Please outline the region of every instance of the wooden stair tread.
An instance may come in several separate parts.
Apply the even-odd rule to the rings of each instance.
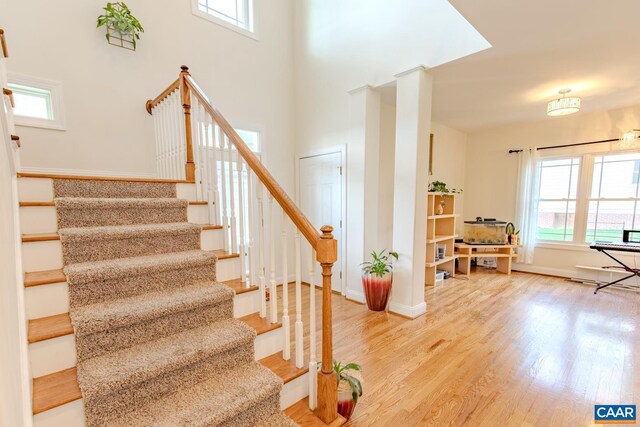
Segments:
[[[25,273],[24,278],[24,286],[29,287],[57,283],[66,282],[66,277],[62,269],[58,269],[54,270],[50,270],[34,272],[29,272]]]
[[[282,327],[282,323],[278,322],[276,323],[272,323],[266,318],[261,318],[259,313],[255,313],[239,318],[249,326],[255,329],[258,336],[265,333]]]
[[[77,379],[77,372],[75,367],[33,379],[33,413],[34,415],[82,398]],[[280,353],[259,360],[259,362],[264,366],[270,369],[283,380],[285,384],[306,373],[308,369],[299,369],[294,366],[292,362],[283,360]]]
[[[284,412],[287,416],[302,427],[335,427],[340,426],[346,423],[346,419],[339,415],[332,423],[326,424],[317,417],[309,408],[308,396],[295,404],[284,410]]]
[[[221,282],[223,284],[232,288],[236,293],[238,295],[248,292],[254,291],[260,288],[256,285],[254,285],[247,287],[245,281],[244,283],[240,278],[234,279]]]
[[[212,230],[223,229],[223,226],[221,225],[203,225],[202,228],[202,230]]]
[[[218,250],[213,250],[207,251],[214,253],[218,258],[220,260],[239,257],[239,253],[230,253],[225,250],[221,249],[216,249]]]
[[[293,360],[284,360],[282,352],[280,352],[264,358],[259,361],[262,365],[268,368],[281,378],[285,384],[305,374],[309,371],[308,367],[297,368]]]
[[[32,410],[34,415],[65,404],[82,398],[77,379],[76,367],[68,369],[33,379],[32,398]]]
[[[23,173],[17,173],[17,178],[33,178],[56,179],[69,179],[82,180],[105,181],[114,181],[137,182],[164,183],[194,183],[194,182],[186,180],[165,179],[157,178],[124,177],[93,176],[68,175],[39,173]]]
[[[28,341],[30,344],[67,335],[73,334],[74,332],[70,319],[69,313],[55,315],[31,320],[28,321]]]
[[[53,241],[61,239],[58,233],[42,233],[40,234],[22,234],[22,242],[26,243],[27,242],[32,242]]]

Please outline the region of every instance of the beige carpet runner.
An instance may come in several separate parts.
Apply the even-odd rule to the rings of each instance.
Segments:
[[[255,330],[233,317],[233,290],[216,282],[216,256],[200,249],[200,226],[187,223],[187,202],[176,198],[175,184],[113,181],[54,180],[54,193],[65,267],[69,288],[71,320],[75,331],[78,379],[84,402],[86,426],[296,426],[280,412],[279,401],[282,380],[254,360]]]

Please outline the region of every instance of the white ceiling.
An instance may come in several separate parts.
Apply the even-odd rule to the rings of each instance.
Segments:
[[[562,120],[562,118],[546,118],[546,104],[561,88],[568,87],[574,90],[573,94],[582,98],[581,113],[640,104],[640,0],[449,0],[452,4],[494,47],[432,69],[434,77],[434,97],[433,114],[434,120],[461,130],[468,131],[508,123],[544,120]]]

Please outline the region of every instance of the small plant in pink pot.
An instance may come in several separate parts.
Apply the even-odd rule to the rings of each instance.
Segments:
[[[363,273],[362,278],[365,295],[368,307],[373,311],[384,311],[388,304],[393,278],[393,262],[399,258],[397,252],[390,251],[385,254],[386,250],[383,250],[378,253],[374,251],[371,253],[372,261],[368,261],[361,264]]]
[[[353,413],[358,400],[362,396],[363,392],[362,387],[361,366],[355,363],[350,363],[343,365],[339,362],[333,361],[333,368],[337,375],[338,379],[338,413],[348,421]]]

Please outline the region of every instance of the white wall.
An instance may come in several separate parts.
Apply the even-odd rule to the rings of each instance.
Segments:
[[[468,134],[466,175],[464,191],[465,202],[464,211],[464,219],[472,219],[477,216],[491,217],[514,222],[518,155],[508,153],[509,149],[556,145],[616,138],[629,129],[640,127],[640,107],[627,108],[554,118],[550,118],[540,122],[508,125],[478,131]],[[518,268],[551,274],[574,276],[578,274],[575,265],[608,265],[612,263],[602,255],[583,247],[577,248],[565,245],[554,247],[538,247],[535,252],[534,264],[530,266],[518,266]],[[563,154],[556,149],[554,153]]]
[[[293,172],[292,77],[291,0],[255,0],[257,41],[191,14],[191,0],[131,0],[127,3],[146,29],[135,52],[107,45],[103,28],[95,29],[95,21],[106,1],[101,0],[40,2],[36,4],[19,0],[0,0],[0,23],[7,33],[10,46],[11,71],[63,82],[67,127],[65,132],[22,127],[18,129],[23,143],[22,162],[25,167],[53,168],[129,172],[135,174],[153,173],[155,165],[151,118],[144,109],[146,100],[154,97],[178,77],[180,64],[188,64],[195,79],[232,124],[239,127],[255,127],[263,131],[265,160],[273,174],[292,194]]]

